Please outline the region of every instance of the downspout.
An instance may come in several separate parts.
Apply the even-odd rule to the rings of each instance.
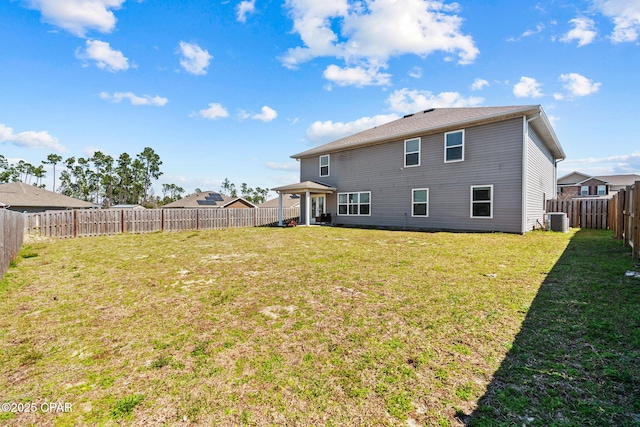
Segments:
[[[522,178],[522,193],[521,232],[523,235],[526,231],[527,213],[527,194],[528,160],[528,148],[529,134],[528,130],[530,122],[539,118],[541,113],[539,113],[528,119],[526,115],[523,118],[524,125],[523,134],[523,152],[522,159],[523,157]]]
[[[554,181],[555,197],[554,197],[556,200],[560,193],[558,190],[557,177],[557,164],[566,159],[562,158],[564,159],[556,159],[554,163]]]

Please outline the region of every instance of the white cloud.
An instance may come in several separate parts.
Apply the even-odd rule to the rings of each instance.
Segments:
[[[11,143],[17,146],[35,149],[45,148],[59,152],[63,152],[67,151],[66,147],[62,146],[57,138],[51,135],[46,131],[27,131],[18,133],[14,133],[13,129],[3,124],[0,124],[0,144],[5,143]]]
[[[524,37],[528,37],[532,35],[537,34],[543,31],[545,27],[544,24],[538,24],[535,30],[529,30],[525,31],[522,35]]]
[[[207,52],[209,51],[203,49],[194,43],[188,43],[181,40],[179,47],[179,52],[182,56],[180,63],[184,70],[195,75],[205,75],[210,62],[213,57]]]
[[[300,176],[299,178],[299,173],[286,173],[284,174],[274,175],[268,177],[270,181],[275,182],[279,186],[291,184],[299,182]]]
[[[369,67],[366,69],[360,66],[342,68],[336,65],[329,65],[323,74],[326,79],[340,86],[345,86],[352,85],[359,87],[377,85],[389,85],[391,75],[389,74],[379,72],[379,67]]]
[[[569,23],[573,24],[574,28],[561,37],[560,41],[568,43],[576,39],[579,47],[590,44],[594,39],[597,34],[595,30],[595,22],[591,19],[584,17],[570,19]]]
[[[76,57],[80,59],[89,60],[93,60],[98,68],[111,72],[123,71],[129,68],[128,60],[121,52],[110,47],[109,43],[97,40],[87,40],[85,50],[83,51],[79,48],[76,52]]]
[[[520,78],[520,82],[514,85],[513,92],[516,97],[528,97],[537,98],[545,95],[541,92],[541,84],[537,82],[534,78],[524,76]]]
[[[640,174],[640,150],[631,154],[617,155],[600,158],[588,157],[590,158],[572,159],[569,158],[562,162],[563,169],[569,170],[567,173],[576,170],[592,175],[599,175],[618,174],[633,173]]]
[[[116,19],[111,9],[119,9],[125,0],[26,0],[27,7],[37,10],[40,12],[44,21],[64,29],[77,36],[84,37],[86,33],[89,29],[94,29],[100,32],[105,33],[111,32],[115,27]]]
[[[252,114],[243,110],[239,110],[237,116],[241,119],[249,119],[260,120],[264,122],[269,122],[273,120],[277,117],[277,112],[273,109],[267,106],[263,106],[260,113]]]
[[[413,0],[371,0],[367,2],[349,2],[345,0],[287,0],[286,5],[294,22],[293,31],[301,36],[303,45],[288,50],[282,59],[283,65],[294,69],[300,64],[318,57],[335,57],[345,60],[345,68],[333,67],[329,75],[343,69],[340,81],[347,85],[350,80],[360,85],[364,78],[344,78],[344,70],[369,70],[373,68],[386,68],[389,58],[406,54],[425,56],[439,51],[452,55],[457,55],[459,64],[467,64],[473,62],[479,53],[472,37],[461,33],[462,20],[456,13],[460,10],[456,2],[448,5],[441,1]]]
[[[141,105],[165,106],[168,102],[168,99],[163,97],[157,96],[153,96],[146,95],[138,96],[131,92],[117,92],[110,94],[107,92],[101,92],[99,96],[103,99],[111,100],[116,103],[120,103],[123,99],[128,99],[132,105],[136,106]]]
[[[579,74],[575,73],[570,73],[566,74],[562,74],[559,78],[560,81],[565,83],[564,88],[568,90],[573,96],[584,96],[592,94],[598,91],[602,83],[595,83],[591,80]]]
[[[594,5],[596,9],[606,16],[612,19],[615,26],[611,38],[612,41],[617,43],[626,42],[632,42],[637,40],[640,30],[640,2],[637,0],[594,0]]]
[[[248,115],[246,116],[252,119],[257,120],[259,120],[265,122],[269,122],[277,118],[277,112],[273,109],[267,106],[263,106],[261,109],[261,113]]]
[[[417,79],[422,77],[422,72],[423,74],[422,68],[415,66],[408,72],[408,75],[413,78],[415,78]]]
[[[255,9],[255,0],[246,0],[240,2],[236,8],[237,18],[238,21],[244,23],[246,22],[246,18],[248,14],[254,13]]]
[[[390,122],[399,118],[397,114],[391,114],[387,115],[379,115],[372,117],[364,117],[351,122],[346,123],[329,121],[316,121],[307,129],[306,133],[309,140],[315,143],[319,144],[332,141],[362,131]]]
[[[482,90],[484,87],[489,86],[489,82],[487,80],[479,78],[476,78],[471,86],[471,90],[474,91]]]
[[[387,100],[391,110],[402,113],[407,114],[431,108],[469,107],[480,105],[485,99],[478,97],[470,97],[466,98],[457,92],[443,92],[436,95],[429,91],[411,90],[404,88],[393,92]]]
[[[293,171],[298,171],[299,169],[299,163],[295,162],[267,162],[264,164],[268,169],[272,170]]]
[[[104,153],[104,151],[94,146],[88,146],[83,149],[83,154],[86,156],[90,157],[94,155],[95,153],[99,151]]]
[[[199,111],[199,115],[205,118],[213,120],[220,118],[224,118],[229,116],[228,112],[221,104],[217,103],[210,103],[209,108],[205,109]]]

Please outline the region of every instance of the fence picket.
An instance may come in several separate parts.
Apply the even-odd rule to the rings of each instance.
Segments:
[[[0,209],[0,281],[10,265],[11,260],[15,258],[22,246],[25,229],[25,215],[19,212],[16,212],[5,209]]]
[[[64,211],[49,211],[25,214],[24,225],[20,227],[28,234],[39,234],[43,236],[60,238],[83,237],[118,234],[123,232],[134,233],[148,233],[158,231],[177,231],[207,229],[215,229],[264,226],[278,224],[278,208],[243,208],[239,209],[117,209]],[[283,219],[299,219],[299,208],[283,208]]]
[[[568,218],[570,227],[575,228],[608,229],[608,207],[611,199],[571,199],[569,200],[548,200],[546,212],[562,212],[566,213]]]

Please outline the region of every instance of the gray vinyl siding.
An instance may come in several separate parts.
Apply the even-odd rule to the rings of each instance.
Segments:
[[[420,166],[404,168],[404,139],[330,154],[330,177],[319,177],[318,156],[301,159],[301,181],[315,181],[338,187],[338,192],[327,196],[327,210],[335,219],[335,224],[449,230],[498,231],[521,233],[522,229],[522,188],[523,122],[522,117],[485,125],[465,128],[464,161],[452,163],[444,163],[444,132],[421,136],[421,153]],[[371,191],[371,216],[341,216],[337,215],[337,193],[364,191]],[[493,185],[493,218],[470,218],[470,187],[479,185]],[[412,201],[411,189],[429,188],[429,217],[411,217]]]
[[[533,128],[529,124],[528,128],[527,153],[526,211],[526,232],[538,228],[544,224],[545,201],[555,196],[555,162],[550,152],[546,148]]]

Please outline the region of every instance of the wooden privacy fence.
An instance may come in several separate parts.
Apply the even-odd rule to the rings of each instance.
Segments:
[[[18,212],[10,211],[6,209],[0,209],[0,280],[8,269],[11,261],[18,253],[22,246],[24,234],[24,224],[25,218],[23,214]]]
[[[636,181],[635,184],[620,190],[611,200],[611,207],[610,211],[611,221],[611,227],[615,238],[622,239],[625,245],[631,246],[634,260],[640,259],[640,181]]]
[[[216,229],[275,225],[278,221],[278,208],[262,208],[228,209],[219,208],[217,209],[112,209],[86,210],[52,211],[25,214],[24,231],[29,234],[38,234],[48,237],[69,238],[119,234],[127,232],[132,233],[147,233],[157,231],[177,231],[207,229]],[[299,219],[299,208],[283,208],[283,220]]]
[[[569,199],[567,200],[547,200],[546,212],[563,212],[567,214],[570,227],[577,228],[600,229],[609,229],[609,205],[610,199]]]

